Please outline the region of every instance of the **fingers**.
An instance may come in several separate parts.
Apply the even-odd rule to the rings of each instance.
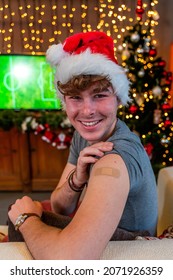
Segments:
[[[88,166],[91,164],[95,164],[98,160],[99,159],[104,156],[105,152],[110,151],[113,149],[113,143],[109,142],[99,142],[89,146],[85,147],[80,153],[78,159],[76,171],[76,177],[78,182],[86,182],[88,178],[89,174],[88,173]]]
[[[80,156],[83,157],[88,157],[88,160],[91,160],[92,163],[96,161],[89,156],[100,157],[104,156],[105,152],[110,151],[113,149],[113,143],[109,142],[100,142],[95,144],[94,144],[85,148],[80,152]]]
[[[15,203],[12,205],[10,210],[8,214],[10,219],[14,223],[17,218],[20,214],[27,213],[35,213],[39,215],[41,218],[42,212],[42,207],[41,203],[37,201],[33,201],[30,197],[26,196],[25,196],[20,199],[17,199]]]
[[[103,151],[107,151],[112,150],[113,146],[113,143],[111,142],[100,142],[96,143],[88,147],[96,148],[99,149]]]

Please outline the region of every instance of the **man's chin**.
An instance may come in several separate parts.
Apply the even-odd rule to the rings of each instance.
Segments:
[[[92,135],[89,135],[85,133],[80,133],[80,134],[85,140],[91,144],[97,143],[101,141],[103,141],[101,137],[97,135],[93,135],[93,133],[90,134]]]

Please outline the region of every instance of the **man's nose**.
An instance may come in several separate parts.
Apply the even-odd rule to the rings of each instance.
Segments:
[[[91,115],[95,113],[96,108],[95,104],[92,100],[88,99],[90,100],[84,100],[83,105],[83,113],[86,115]]]

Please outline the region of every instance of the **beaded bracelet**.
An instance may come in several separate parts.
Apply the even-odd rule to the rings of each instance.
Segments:
[[[82,184],[82,186],[80,188],[75,185],[73,181],[73,176],[76,170],[75,170],[72,172],[71,173],[68,178],[68,182],[69,186],[73,191],[78,192],[82,192],[86,184],[87,183]]]

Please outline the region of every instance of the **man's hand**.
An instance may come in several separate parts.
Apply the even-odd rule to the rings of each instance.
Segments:
[[[16,200],[15,204],[12,205],[10,210],[8,214],[10,219],[12,222],[14,224],[19,215],[25,213],[35,213],[41,217],[43,209],[41,203],[37,201],[33,201],[30,197],[24,196],[23,198],[19,199]]]
[[[111,151],[113,148],[113,143],[109,142],[99,142],[95,144],[94,144],[83,149],[80,153],[77,164],[76,171],[73,177],[74,181],[74,183],[77,185],[81,185],[88,181],[89,176],[88,171],[88,166],[97,162],[98,160],[99,159],[104,156],[105,152]]]

